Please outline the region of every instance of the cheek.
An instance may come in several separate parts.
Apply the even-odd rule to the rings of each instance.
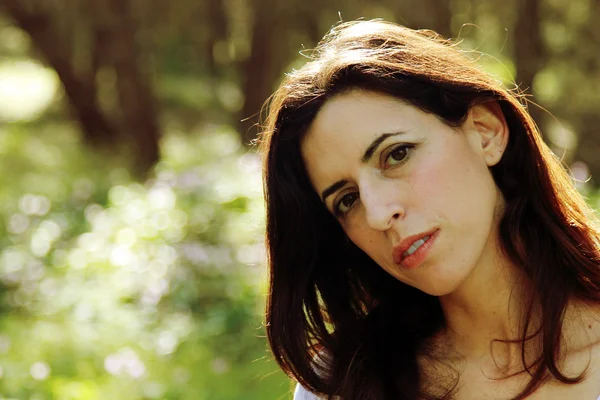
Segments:
[[[371,257],[377,261],[382,261],[376,259],[382,254],[383,254],[381,250],[385,250],[387,241],[384,233],[375,231],[370,229],[364,225],[348,227],[344,229],[349,239],[359,248]]]
[[[363,226],[354,226],[350,227],[346,227],[345,231],[349,239],[356,245],[364,251],[368,251],[377,242],[374,236],[374,232],[367,229]]]
[[[466,152],[453,152],[448,150],[435,154],[431,154],[427,162],[422,164],[412,172],[410,179],[410,186],[417,202],[416,206],[420,209],[426,208],[435,213],[442,214],[445,218],[455,215],[469,214],[473,208],[481,204],[482,196],[488,188],[491,177],[487,168],[477,165],[470,154]],[[449,157],[449,153],[456,156]]]
[[[409,180],[409,184],[416,198],[415,199],[420,205],[431,205],[431,203],[437,203],[439,199],[444,198],[449,201],[448,197],[457,187],[461,178],[461,173],[458,169],[458,165],[433,153],[428,159],[426,163],[423,163],[413,170]]]

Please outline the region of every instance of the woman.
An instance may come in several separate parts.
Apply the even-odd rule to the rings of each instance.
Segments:
[[[558,160],[548,149],[518,96],[482,70],[459,49],[429,32],[415,31],[389,23],[372,21],[341,24],[332,30],[316,50],[314,59],[290,74],[272,98],[262,140],[267,206],[267,239],[270,269],[270,289],[267,306],[267,331],[272,351],[282,369],[299,382],[296,398],[393,399],[455,398],[460,399],[596,399],[600,393],[600,236],[588,208]]]

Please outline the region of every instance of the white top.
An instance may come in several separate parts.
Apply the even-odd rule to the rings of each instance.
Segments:
[[[297,384],[294,394],[293,400],[322,400],[322,398],[320,398],[314,394],[305,389],[304,387],[299,384]]]

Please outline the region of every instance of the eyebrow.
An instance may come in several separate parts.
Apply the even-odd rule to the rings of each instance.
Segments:
[[[341,188],[347,184],[349,182],[346,180],[341,180],[336,182],[324,190],[323,191],[321,195],[323,202],[325,202],[327,197],[334,193]]]
[[[375,138],[371,143],[364,153],[361,159],[362,163],[368,163],[377,149],[387,138],[408,133],[404,131],[397,131],[399,132],[388,133],[384,133]],[[321,197],[323,202],[325,202],[327,197],[334,193],[349,182],[346,180],[339,180],[322,191]]]
[[[395,136],[407,133],[403,131],[391,133],[384,133],[375,138],[366,150],[361,160],[364,163],[368,163],[377,149],[381,144],[384,141],[388,138],[394,136]]]

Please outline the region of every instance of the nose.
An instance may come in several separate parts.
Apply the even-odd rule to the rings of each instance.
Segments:
[[[404,217],[405,213],[404,203],[402,195],[402,190],[394,182],[383,179],[371,180],[362,183],[362,187],[359,187],[361,201],[365,210],[366,220],[367,224],[373,229],[383,231],[390,229],[395,221]]]

